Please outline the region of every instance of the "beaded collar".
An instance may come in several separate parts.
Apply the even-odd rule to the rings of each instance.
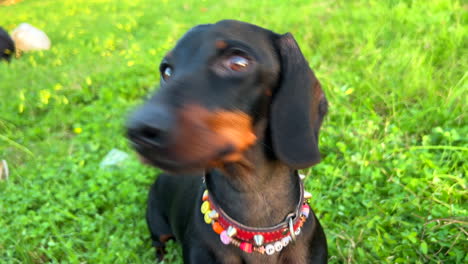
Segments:
[[[249,253],[256,252],[262,254],[272,255],[278,253],[292,242],[295,242],[296,238],[301,232],[301,228],[309,216],[310,210],[308,201],[311,197],[310,193],[305,191],[303,181],[306,176],[296,173],[300,179],[300,199],[296,207],[295,211],[287,215],[284,221],[272,227],[259,228],[246,226],[238,222],[225,213],[215,202],[206,188],[202,196],[202,200],[201,211],[204,216],[204,220],[206,224],[211,224],[213,229],[220,237],[221,242],[226,245],[230,244],[240,248],[244,252]]]

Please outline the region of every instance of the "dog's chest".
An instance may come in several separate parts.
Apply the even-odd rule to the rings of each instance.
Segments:
[[[256,254],[247,254],[235,248],[226,248],[223,250],[219,250],[217,256],[217,261],[220,261],[220,263],[231,264],[263,264],[261,263],[270,264],[282,264],[286,263],[291,264],[301,264],[306,263],[306,251],[302,245],[297,245],[284,250],[279,254],[270,256],[266,255]]]

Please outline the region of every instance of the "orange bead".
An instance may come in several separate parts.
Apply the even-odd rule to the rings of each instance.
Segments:
[[[218,234],[222,234],[220,233],[224,231],[224,230],[221,225],[217,222],[213,222],[212,227],[214,231]]]

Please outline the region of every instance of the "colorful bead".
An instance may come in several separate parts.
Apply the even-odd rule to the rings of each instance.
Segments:
[[[283,245],[281,241],[278,241],[274,243],[274,247],[276,252],[280,252],[283,248]]]
[[[297,228],[294,232],[294,233],[297,237],[301,232],[301,228],[299,228],[301,227]]]
[[[282,242],[283,247],[285,247],[290,243],[291,239],[291,238],[292,237],[288,236],[286,237],[285,237],[281,239],[281,244]]]
[[[254,235],[253,239],[256,246],[262,246],[264,241],[264,237],[260,234],[256,234],[258,235]]]
[[[208,201],[204,201],[201,206],[201,213],[203,214],[207,213],[210,209],[210,205]]]
[[[231,238],[231,244],[232,244],[237,247],[240,247],[240,242],[237,240],[233,238]]]
[[[230,237],[234,237],[237,233],[237,232],[236,228],[235,228],[231,226],[229,226],[227,230],[227,235]]]
[[[265,246],[265,251],[267,255],[271,255],[275,253],[275,249],[274,245],[270,244],[269,244]]]
[[[221,225],[222,224],[220,224],[217,222],[213,222],[212,227],[214,231],[218,234],[222,234],[220,233],[224,231],[224,230]]]
[[[209,213],[209,217],[214,220],[217,220],[219,216],[219,214],[215,211],[217,210],[211,210]]]
[[[289,231],[293,229],[293,223],[292,219],[289,219],[289,227],[275,232],[281,232],[282,230],[283,237],[275,242],[270,244],[264,245],[264,236],[260,233],[254,234],[253,239],[248,242],[242,239],[236,238],[238,231],[234,226],[230,226],[225,230],[219,222],[217,221],[220,216],[216,210],[211,210],[211,206],[209,199],[208,190],[204,190],[202,198],[202,204],[200,209],[204,216],[204,223],[211,224],[214,232],[220,235],[221,242],[226,245],[230,244],[241,249],[243,251],[247,253],[258,252],[256,253],[271,255],[278,253],[292,242],[296,236],[301,233],[301,228],[308,217],[309,217],[311,209],[306,200],[302,206],[299,216],[300,220],[295,223],[296,229],[288,235]],[[304,190],[304,199],[307,200],[313,196],[308,192]],[[300,180],[304,180],[305,176],[301,174],[299,174]]]
[[[206,224],[211,224],[212,220],[212,219],[209,215],[209,213],[205,213],[204,216],[204,220]]]
[[[258,247],[254,248],[255,251],[261,254],[264,254],[265,252],[265,247],[263,246]]]
[[[240,245],[240,249],[244,251],[244,252],[251,253],[252,251],[252,244],[245,242],[241,242]]]
[[[306,204],[305,203],[302,207],[301,211],[302,215],[303,215],[307,218],[308,218],[310,211],[310,207]]]
[[[305,216],[301,216],[301,220],[303,221],[299,221],[298,227],[301,228],[303,227],[304,223],[305,220],[302,219],[306,217]]]
[[[223,244],[227,245],[230,244],[232,239],[230,239],[232,238],[228,236],[226,231],[222,231],[220,235],[220,240],[221,240]]]

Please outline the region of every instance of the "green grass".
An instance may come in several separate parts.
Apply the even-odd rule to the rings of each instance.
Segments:
[[[468,233],[467,180],[468,141],[467,102],[468,37],[466,2],[453,0],[387,1],[267,1],[209,0],[185,1],[107,0],[27,0],[11,6],[0,6],[0,25],[10,30],[22,22],[28,22],[46,31],[53,44],[51,51],[28,53],[10,64],[0,63],[0,158],[9,161],[11,172],[9,181],[0,182],[0,263],[152,263],[154,258],[144,218],[146,194],[155,176],[155,170],[141,166],[134,155],[117,169],[101,169],[98,164],[111,149],[116,148],[132,153],[124,137],[123,126],[127,112],[153,89],[158,80],[158,64],[163,55],[187,29],[197,24],[214,22],[226,18],[243,20],[269,28],[277,32],[292,32],[323,86],[330,103],[330,112],[323,125],[320,147],[324,157],[322,163],[308,171],[307,185],[314,197],[312,203],[327,232],[331,263],[467,263]],[[169,263],[181,262],[178,247],[171,247]]]

